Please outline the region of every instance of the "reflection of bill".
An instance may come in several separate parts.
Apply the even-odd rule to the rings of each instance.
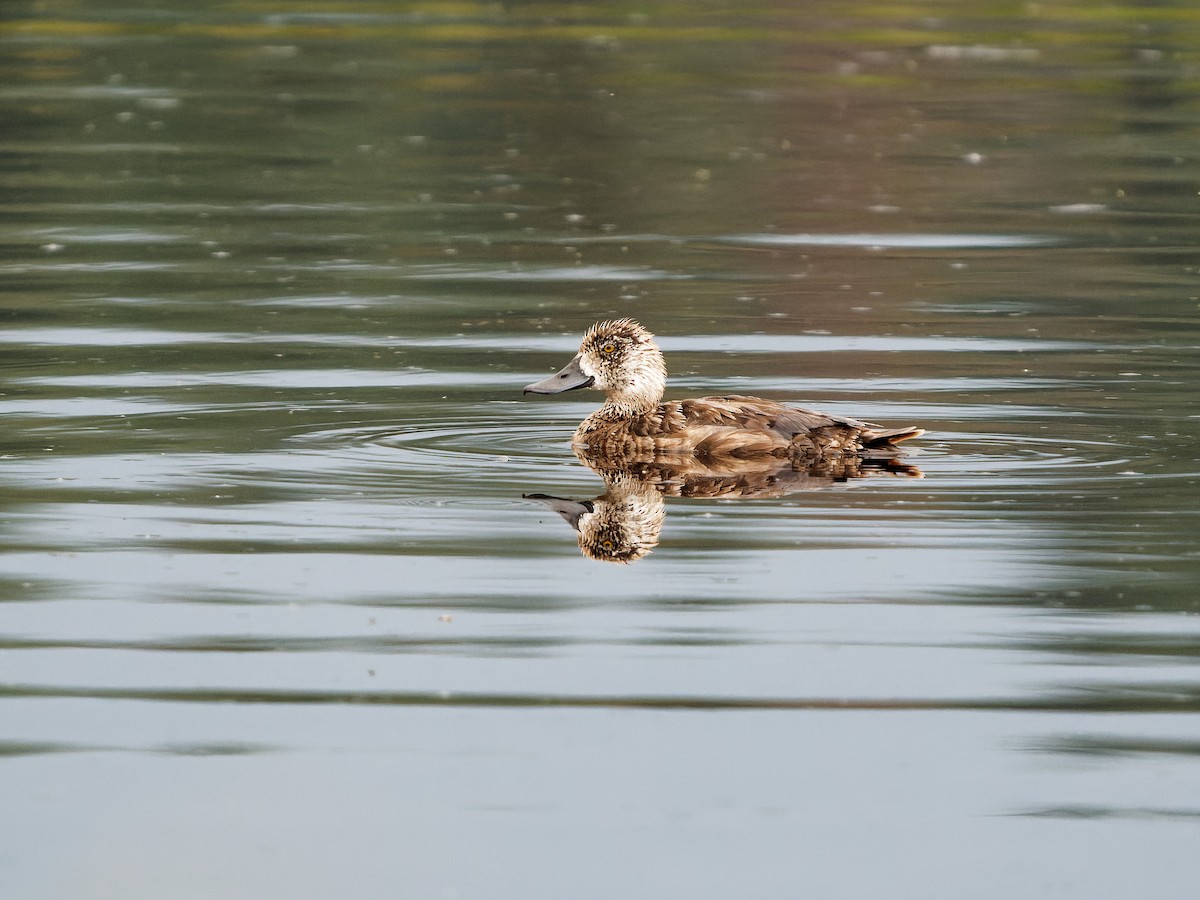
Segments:
[[[584,448],[576,448],[576,456],[604,479],[607,491],[591,500],[575,500],[540,494],[523,494],[526,499],[538,501],[558,513],[575,530],[582,555],[594,560],[627,563],[640,559],[657,546],[665,515],[664,496],[695,498],[765,498],[814,489],[871,475],[921,476],[920,469],[894,458],[873,459],[854,456],[831,460],[732,460],[702,462],[694,457],[659,457],[640,460],[612,460],[591,454]]]

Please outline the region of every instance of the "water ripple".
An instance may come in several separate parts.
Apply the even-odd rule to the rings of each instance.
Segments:
[[[429,267],[421,271],[408,271],[402,276],[409,280],[428,281],[438,280],[459,281],[606,282],[675,281],[692,280],[695,276],[684,273],[644,267],[629,267],[590,265],[507,268],[473,268],[461,265],[438,267]]]
[[[0,344],[31,344],[57,346],[145,346],[191,344],[288,344],[361,347],[475,348],[573,352],[579,335],[465,334],[434,337],[337,334],[185,331],[145,328],[43,327],[37,328],[0,329]],[[884,352],[889,351],[962,353],[966,352],[1014,353],[1019,352],[1054,352],[1095,348],[1094,342],[1041,339],[873,335],[787,334],[748,334],[740,335],[692,335],[659,337],[664,350],[724,351],[746,353]],[[1111,343],[1103,345],[1115,349]]]
[[[1193,689],[1187,692],[1149,692],[1138,698],[1114,698],[1085,691],[1040,697],[966,698],[842,698],[767,696],[577,694],[426,691],[259,689],[181,689],[146,687],[105,687],[62,685],[7,684],[0,687],[0,697],[34,697],[132,699],[161,702],[196,703],[310,704],[460,707],[465,706],[702,710],[874,710],[917,711],[932,710],[989,711],[1191,713],[1200,712],[1200,695]]]
[[[807,233],[793,234],[768,233],[722,236],[711,239],[721,243],[774,247],[806,247],[810,246],[912,249],[1001,249],[1046,246],[1061,242],[1057,238],[1035,235],[978,234],[962,233],[858,233],[836,234]]]
[[[402,427],[373,425],[332,428],[293,435],[291,443],[337,455],[343,454],[361,461],[371,459],[387,467],[424,469],[441,474],[464,469],[477,478],[499,473],[512,475],[516,469],[532,475],[558,463],[576,464],[568,443],[575,425],[542,409],[528,412],[515,404],[494,404],[491,411],[449,423],[434,414],[422,419],[408,418]]]

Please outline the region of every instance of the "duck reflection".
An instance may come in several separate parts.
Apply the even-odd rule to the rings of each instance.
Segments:
[[[848,456],[834,459],[702,460],[692,457],[613,458],[576,446],[577,458],[603,479],[606,490],[594,499],[578,500],[534,493],[522,495],[555,511],[574,529],[583,556],[604,562],[629,563],[643,558],[658,544],[666,513],[664,497],[699,498],[771,498],[806,490],[818,489],[872,475],[922,477],[920,469],[893,456],[879,457]]]

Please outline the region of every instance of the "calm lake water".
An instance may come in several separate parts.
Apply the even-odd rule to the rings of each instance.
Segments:
[[[0,28],[0,796],[0,880],[5,898],[834,898],[1195,897],[1200,825],[1200,22],[1191,3],[895,4],[50,3],[6,6]],[[927,427],[905,458],[924,478],[880,473],[748,498],[668,497],[657,547],[630,566],[585,560],[567,523],[526,493],[592,500],[606,484],[572,455],[569,437],[598,394],[522,398],[521,387],[564,365],[592,321],[633,315],[660,335],[676,396],[747,392],[895,426]]]

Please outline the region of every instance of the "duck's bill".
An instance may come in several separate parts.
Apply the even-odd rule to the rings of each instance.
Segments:
[[[594,384],[595,378],[584,373],[580,366],[580,358],[578,354],[569,364],[556,374],[544,380],[528,385],[524,388],[523,393],[548,394],[554,394],[580,388],[588,387]]]

